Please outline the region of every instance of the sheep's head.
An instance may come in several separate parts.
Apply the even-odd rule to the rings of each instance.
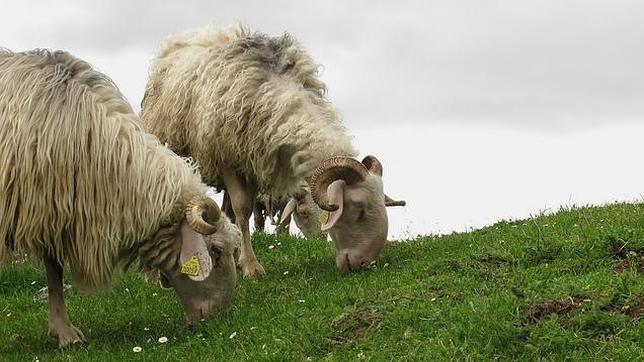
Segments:
[[[328,212],[328,218],[321,230],[328,230],[335,245],[336,251],[336,265],[340,271],[347,272],[364,268],[376,260],[387,239],[388,225],[386,206],[405,206],[405,201],[393,201],[383,193],[382,175],[383,169],[381,163],[373,156],[368,156],[363,159],[362,163],[348,157],[335,157],[327,159],[314,171],[311,181],[313,188],[312,196],[317,205],[322,209]]]
[[[222,216],[219,208],[213,200],[205,196],[199,196],[190,201],[185,212],[186,217],[175,237],[175,255],[179,255],[179,263],[170,268],[161,268],[160,281],[162,286],[174,289],[182,304],[189,322],[196,322],[210,315],[227,309],[231,307],[236,280],[236,269],[233,255],[233,251],[239,244],[241,240],[241,233],[226,217]]]
[[[291,197],[281,213],[279,224],[282,225],[289,222],[292,215],[298,227],[307,238],[315,238],[326,239],[326,231],[321,230],[322,224],[320,219],[322,212],[318,205],[314,202],[308,185],[305,182],[296,193]]]

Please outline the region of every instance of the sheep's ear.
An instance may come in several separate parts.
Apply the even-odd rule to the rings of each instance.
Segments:
[[[284,223],[287,222],[290,224],[291,216],[292,214],[295,210],[297,205],[297,201],[293,198],[291,198],[283,209],[279,222],[280,225],[285,226]]]
[[[341,217],[343,210],[343,206],[344,190],[345,182],[342,180],[336,180],[328,186],[327,190],[327,194],[329,199],[329,203],[333,205],[338,205],[338,209],[330,212],[322,210],[321,219],[325,218],[326,222],[322,225],[321,230],[326,231],[333,227]],[[323,215],[328,212],[328,218]]]
[[[199,234],[190,227],[187,222],[184,222],[181,227],[180,235],[178,237],[181,244],[180,259],[180,272],[195,281],[201,281],[207,278],[213,267],[211,258],[203,235]]]

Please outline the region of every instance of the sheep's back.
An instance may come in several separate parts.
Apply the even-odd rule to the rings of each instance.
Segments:
[[[66,53],[41,50],[22,53],[1,52],[0,61],[0,139],[5,140],[0,145],[0,236],[9,241],[0,246],[0,257],[5,258],[12,248],[38,257],[46,253],[71,266],[73,278],[79,287],[89,289],[108,284],[120,251],[145,238],[160,226],[162,215],[169,215],[179,195],[179,185],[190,178],[198,186],[198,176],[176,156],[164,149],[153,136],[144,133],[138,120],[117,88],[107,76],[93,70],[89,64]],[[146,189],[150,192],[149,200],[141,200],[142,191]],[[159,172],[145,172],[156,166]],[[164,185],[175,188],[163,190]]]
[[[214,186],[221,186],[221,172],[224,167],[255,180],[261,190],[278,196],[295,191],[300,180],[309,176],[315,167],[324,159],[338,155],[354,156],[356,153],[336,111],[326,99],[324,85],[318,78],[318,67],[290,35],[272,38],[240,27],[220,30],[206,28],[170,37],[153,63],[142,107],[142,119],[147,129],[180,154],[193,157],[199,165],[204,181]]]

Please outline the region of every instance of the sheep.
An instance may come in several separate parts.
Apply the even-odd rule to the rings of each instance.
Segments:
[[[205,196],[206,189],[196,168],[161,144],[156,137],[145,132],[139,119],[110,78],[92,68],[90,64],[66,52],[39,49],[16,53],[3,49],[0,53],[0,142],[0,241],[0,262],[8,260],[14,253],[27,254],[44,262],[49,290],[49,336],[57,338],[59,347],[86,342],[83,333],[71,323],[64,303],[62,278],[63,264],[69,265],[73,283],[80,291],[92,291],[109,286],[115,271],[133,265],[142,270],[158,270],[177,294],[190,324],[222,309],[215,292],[219,279],[213,270],[213,259],[222,261],[221,253],[240,242],[241,233],[220,211],[216,203]]]
[[[277,234],[288,234],[292,218],[306,238],[326,239],[327,233],[321,230],[321,220],[322,210],[313,202],[308,185],[302,185],[299,191],[295,193],[290,197],[275,197],[261,193],[259,193],[254,204],[253,212],[255,231],[265,231],[265,219],[268,218],[275,229]],[[230,204],[230,199],[226,192],[222,206],[222,210],[233,220],[235,217]]]
[[[180,155],[193,157],[199,165],[205,182],[230,194],[236,224],[243,234],[239,263],[245,277],[265,273],[252,249],[248,222],[257,192],[279,196],[297,193],[300,181],[310,179],[315,170],[326,161],[338,156],[353,160],[357,153],[338,114],[326,97],[326,87],[318,76],[318,67],[293,37],[287,34],[277,37],[270,37],[239,25],[221,29],[210,26],[167,37],[151,66],[149,78],[141,105],[141,118],[146,128]],[[369,236],[382,245],[386,236],[386,213],[368,213],[377,218],[374,223],[381,226],[379,234]],[[364,194],[382,193],[382,189],[369,187]],[[352,236],[335,233],[336,238],[345,239]],[[385,206],[384,195],[377,199]],[[359,237],[359,243],[371,243]]]
[[[279,223],[281,215],[288,201],[287,197],[282,197],[263,194],[264,193],[259,193],[256,198],[253,210],[254,223],[256,231],[264,231],[265,222],[267,217],[275,229],[277,234],[289,234],[289,225],[285,223],[281,224]]]
[[[211,274],[217,277],[216,282],[209,292],[208,297],[213,308],[210,312],[214,313],[226,311],[230,309],[234,300],[234,293],[237,280],[237,275],[235,259],[233,254],[235,250],[239,245],[235,242],[222,242],[221,237],[215,234],[205,236],[205,242],[213,244],[212,253],[212,262],[213,266]],[[143,272],[143,278],[148,282],[157,282],[163,289],[172,289],[172,285],[166,276],[161,273],[157,270],[147,270]],[[240,234],[236,228],[232,223],[228,222],[224,226],[235,229],[231,231]],[[234,240],[236,241],[242,237],[240,235]]]
[[[321,230],[322,225],[321,218],[324,214],[318,206],[313,200],[310,192],[310,188],[305,182],[297,192],[296,191],[280,209],[279,219],[277,223],[280,227],[288,229],[292,217],[300,230],[301,230],[305,237],[310,239],[314,238],[326,240],[327,236],[327,232]]]
[[[254,202],[252,214],[253,214],[255,231],[265,232],[266,217],[270,220],[271,224],[276,227],[276,233],[281,234],[288,233],[288,226],[285,228],[278,224],[279,215],[286,204],[285,200],[274,198],[269,195],[258,193]],[[229,193],[224,192],[221,208],[222,212],[228,216],[231,220],[235,220],[235,215],[230,200]]]

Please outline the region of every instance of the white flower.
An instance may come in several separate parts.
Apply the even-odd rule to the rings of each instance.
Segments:
[[[150,329],[148,327],[144,327],[144,331],[149,331]]]
[[[238,332],[233,332],[229,337],[229,339],[232,339],[236,337],[237,333]]]
[[[32,285],[36,284],[36,281],[32,281],[31,284]]]
[[[138,353],[142,351],[142,348],[138,346],[134,346],[136,347],[133,347],[133,351],[134,353]]]
[[[306,301],[302,299],[301,299],[297,301],[299,301],[299,303],[303,303]]]
[[[277,245],[280,246],[281,246],[281,242],[278,242]]]
[[[163,336],[164,337],[160,337],[158,340],[158,342],[164,344],[162,343],[166,343],[168,342],[168,338]]]
[[[269,248],[269,250],[274,248],[276,246],[272,245],[269,245],[268,250]]]
[[[289,271],[285,271],[284,273],[283,271],[283,275],[288,275],[289,273]]]

